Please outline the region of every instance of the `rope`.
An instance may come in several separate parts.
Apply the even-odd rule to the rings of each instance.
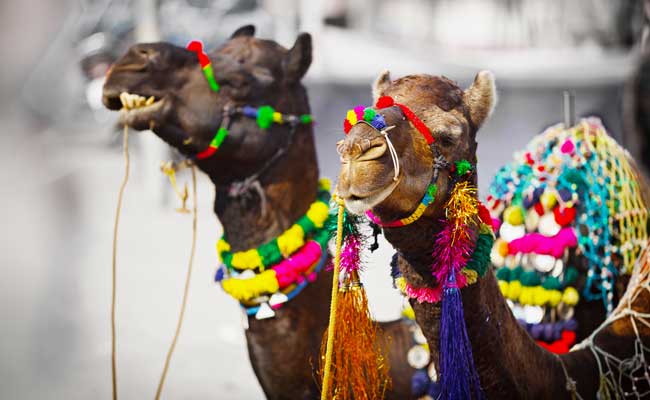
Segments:
[[[116,266],[117,248],[118,230],[124,191],[128,181],[130,169],[130,163],[128,143],[128,125],[124,125],[123,138],[123,151],[125,163],[124,177],[119,190],[114,223],[113,241],[112,250],[112,284],[111,307],[111,365],[112,387],[112,396],[113,400],[117,400],[118,396],[117,389],[116,348]]]
[[[394,176],[392,180],[397,181],[399,176],[400,170],[400,165],[398,155],[391,140],[389,139],[388,132],[396,126],[391,126],[379,131],[385,139],[391,156],[394,167]]]
[[[325,365],[323,379],[323,384],[321,394],[321,400],[326,400],[329,398],[330,386],[330,378],[332,363],[332,357],[334,341],[334,335],[336,323],[336,313],[338,298],[338,283],[340,270],[341,252],[343,232],[344,205],[337,196],[335,200],[339,203],[338,210],[336,245],[331,298],[330,311],[327,342],[326,346]]]
[[[192,176],[192,194],[193,198],[192,213],[192,235],[191,250],[188,265],[182,301],[181,307],[178,319],[175,333],[167,354],[164,366],[157,389],[155,397],[156,400],[160,399],[163,388],[173,353],[175,349],[177,341],[179,337],[183,322],[186,308],[193,266],[193,262],[195,254],[197,230],[197,193],[196,170],[195,166],[193,164],[191,168]]]

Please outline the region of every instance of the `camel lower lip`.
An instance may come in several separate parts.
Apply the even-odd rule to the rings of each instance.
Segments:
[[[361,197],[353,195],[347,198],[344,198],[346,208],[355,214],[362,214],[381,203],[383,201],[392,193],[399,183],[400,179],[398,179],[382,189],[374,192],[367,196]]]
[[[149,122],[154,120],[157,114],[162,108],[164,99],[156,101],[153,104],[131,109],[121,108],[119,118],[121,123],[132,126],[138,126],[144,124],[148,126]]]

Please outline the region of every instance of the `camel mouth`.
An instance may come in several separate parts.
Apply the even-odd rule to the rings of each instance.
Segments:
[[[355,194],[353,189],[348,196],[342,196],[346,207],[349,211],[355,214],[360,215],[382,203],[387,198],[390,196],[401,181],[401,177],[396,180],[392,181],[389,185],[380,189],[367,194]]]
[[[159,99],[154,96],[147,97],[126,92],[121,92],[118,99],[114,97],[106,100],[110,105],[118,100],[121,105],[119,119],[121,124],[132,126],[138,129],[149,129],[151,124],[156,118],[162,110],[165,100],[164,98]]]

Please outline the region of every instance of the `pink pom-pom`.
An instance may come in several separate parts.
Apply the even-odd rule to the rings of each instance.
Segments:
[[[562,153],[566,154],[570,154],[574,152],[575,148],[575,146],[573,142],[569,139],[568,139],[562,144],[561,149]]]

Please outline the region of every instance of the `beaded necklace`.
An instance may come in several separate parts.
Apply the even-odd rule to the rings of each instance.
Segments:
[[[274,317],[274,310],[278,308],[301,292],[308,284],[316,279],[327,258],[327,242],[329,238],[329,232],[326,228],[326,223],[329,217],[329,180],[320,179],[317,200],[311,204],[307,212],[293,225],[279,236],[256,248],[238,252],[232,252],[229,244],[223,236],[217,243],[217,253],[224,264],[217,270],[215,281],[220,282],[224,291],[240,302],[248,315],[254,315],[259,319]]]

